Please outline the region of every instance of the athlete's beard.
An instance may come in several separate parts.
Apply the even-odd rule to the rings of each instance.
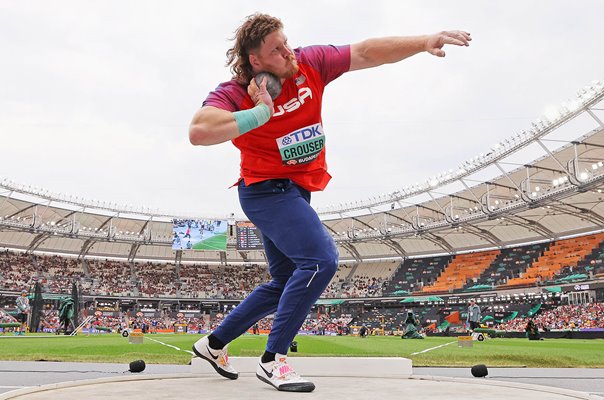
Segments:
[[[299,69],[297,62],[294,57],[292,57],[288,59],[288,61],[287,70],[280,76],[279,77],[283,79],[287,79],[292,78],[295,76]]]

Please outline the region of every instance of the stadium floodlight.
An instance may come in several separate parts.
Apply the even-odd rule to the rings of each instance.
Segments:
[[[550,106],[549,108],[548,106],[544,112],[544,117],[549,121],[557,121],[561,116],[561,109],[558,107]]]

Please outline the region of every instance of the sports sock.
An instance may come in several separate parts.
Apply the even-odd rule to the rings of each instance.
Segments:
[[[210,348],[215,350],[219,350],[224,348],[226,344],[222,342],[218,339],[212,334],[208,335],[209,345]]]
[[[265,351],[263,355],[262,354],[261,362],[263,363],[267,363],[275,360],[275,355],[276,353]]]

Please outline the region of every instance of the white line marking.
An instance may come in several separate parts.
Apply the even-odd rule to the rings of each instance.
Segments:
[[[319,266],[317,263],[316,267],[316,271],[313,274],[306,287],[308,288],[314,278],[317,272],[318,274],[319,270]]]
[[[0,389],[17,389],[26,388],[30,386],[0,386]]]
[[[457,341],[453,341],[435,347],[424,350],[419,352],[415,352],[410,355],[415,355],[425,353],[429,351],[437,349],[451,344],[456,342]]]
[[[176,346],[171,345],[149,337],[144,337],[147,339],[161,344],[174,349],[178,351],[183,351],[191,354],[193,355],[195,354],[191,351],[187,350],[183,350],[180,348]]]

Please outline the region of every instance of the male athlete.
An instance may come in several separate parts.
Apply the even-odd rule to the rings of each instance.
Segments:
[[[481,313],[481,309],[476,303],[474,299],[471,299],[468,306],[466,322],[468,327],[469,331],[473,332],[475,329],[480,327]]]
[[[307,392],[314,390],[314,384],[296,374],[285,358],[289,347],[312,306],[326,287],[337,269],[338,255],[335,243],[310,205],[311,192],[323,190],[330,180],[325,159],[325,135],[321,118],[322,95],[326,85],[346,72],[397,62],[424,51],[440,57],[446,55],[442,49],[445,44],[468,46],[471,35],[462,31],[452,31],[423,36],[370,39],[356,44],[341,46],[315,46],[292,49],[289,45],[280,20],[269,15],[255,14],[248,17],[237,30],[234,45],[226,54],[234,79],[219,85],[206,99],[201,109],[194,115],[188,134],[192,145],[214,145],[230,140],[241,152],[241,174],[237,184],[241,207],[246,215],[262,232],[271,281],[258,287],[209,335],[197,341],[192,348],[198,356],[210,362],[219,375],[235,380],[239,375],[228,360],[227,344],[245,332],[261,318],[274,313],[274,321],[264,353],[259,361],[256,374],[260,380],[282,391]],[[266,77],[258,86],[252,77],[262,71],[268,71],[280,78],[283,87],[280,95],[273,101],[266,89]]]
[[[28,296],[28,290],[22,290],[20,296],[16,298],[17,314],[17,320],[21,323],[19,331],[15,332],[16,335],[25,335],[27,328],[27,323],[28,315],[30,312],[30,306]]]

